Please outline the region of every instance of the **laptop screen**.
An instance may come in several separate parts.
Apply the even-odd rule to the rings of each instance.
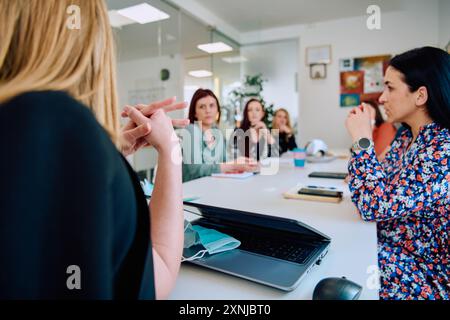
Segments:
[[[277,230],[290,232],[322,240],[331,240],[328,236],[301,222],[296,220],[254,213],[243,211],[217,207],[194,203],[184,202],[184,210],[197,215],[208,219],[226,221],[244,224]]]

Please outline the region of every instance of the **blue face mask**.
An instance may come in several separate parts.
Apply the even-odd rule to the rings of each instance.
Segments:
[[[184,248],[189,248],[197,245],[201,245],[205,249],[200,249],[194,254],[189,257],[183,257],[181,261],[191,261],[202,258],[206,253],[211,254],[215,254],[221,252],[232,250],[240,246],[241,242],[232,237],[212,229],[208,229],[197,225],[192,226],[189,222],[185,221],[184,244]]]

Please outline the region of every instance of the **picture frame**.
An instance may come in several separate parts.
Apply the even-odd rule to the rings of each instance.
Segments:
[[[325,79],[327,75],[326,66],[326,64],[311,64],[310,67],[310,78],[314,80]]]
[[[331,64],[332,59],[331,58],[331,45],[322,45],[324,46],[320,46],[308,47],[306,49],[306,65],[309,66],[315,64]]]
[[[339,60],[340,82],[340,107],[354,107],[360,104],[361,101],[378,101],[384,89],[384,76],[387,68],[392,57],[389,53],[388,54],[380,55],[357,57],[342,58]]]

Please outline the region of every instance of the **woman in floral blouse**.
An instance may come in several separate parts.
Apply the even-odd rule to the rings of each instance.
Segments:
[[[424,47],[401,54],[392,59],[385,75],[385,89],[379,101],[384,105],[389,122],[403,122],[408,128],[393,141],[391,149],[383,163],[378,162],[373,148],[370,115],[367,107],[356,108],[351,111],[346,121],[346,126],[354,142],[349,168],[352,199],[364,220],[377,222],[378,232],[378,254],[381,277],[380,299],[450,299],[449,239],[450,199],[449,187],[450,181],[450,55],[442,50],[430,47]]]

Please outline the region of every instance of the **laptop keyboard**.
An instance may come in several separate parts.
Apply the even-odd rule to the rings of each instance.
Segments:
[[[217,228],[215,229],[227,234],[242,242],[239,249],[259,254],[300,264],[306,263],[311,255],[315,251],[315,247],[302,243],[295,242],[295,240],[276,237],[259,233],[256,235],[248,230],[233,229],[221,230]]]

